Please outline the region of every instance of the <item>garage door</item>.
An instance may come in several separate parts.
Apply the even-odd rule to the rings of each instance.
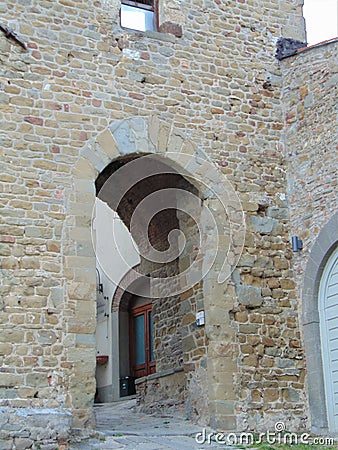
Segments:
[[[333,432],[338,432],[338,249],[336,249],[329,259],[325,267],[320,284],[319,299],[319,308],[323,367],[327,409],[329,426],[329,430]]]

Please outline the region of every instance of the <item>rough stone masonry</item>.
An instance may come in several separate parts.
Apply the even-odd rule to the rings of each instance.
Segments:
[[[231,279],[221,285],[216,282],[217,267],[204,282],[179,300],[192,299],[185,313],[185,326],[193,327],[192,303],[203,299],[207,322],[199,337],[193,332],[182,344],[189,356],[181,371],[173,374],[172,389],[182,372],[188,381],[189,401],[188,416],[221,430],[273,430],[277,419],[293,430],[310,429],[311,421],[300,313],[301,271],[307,260],[295,264],[290,245],[291,230],[296,230],[308,246],[337,206],[336,183],[332,188],[334,147],[322,145],[328,163],[324,177],[317,178],[323,164],[315,140],[330,134],[330,101],[322,112],[314,110],[321,88],[330,99],[336,85],[327,62],[335,56],[336,43],[279,61],[274,57],[278,38],[283,37],[305,42],[302,0],[259,0],[189,1],[160,0],[162,32],[123,30],[119,23],[120,3],[88,0],[13,0],[0,5],[1,21],[26,43],[27,50],[0,34],[2,128],[1,147],[1,235],[2,277],[0,311],[0,439],[10,445],[63,442],[70,429],[93,426],[92,408],[95,391],[95,350],[96,302],[95,258],[91,242],[90,229],[96,179],[104,167],[127,153],[108,127],[120,120],[134,132],[136,153],[183,151],[193,153],[188,144],[205,154],[233,185],[241,201],[247,226],[243,253]],[[307,185],[321,185],[320,198],[308,200]],[[306,150],[307,128],[301,128],[306,119],[313,130],[310,153]],[[322,78],[312,85],[314,59],[321,67]],[[142,130],[133,129],[133,118],[143,119]]]

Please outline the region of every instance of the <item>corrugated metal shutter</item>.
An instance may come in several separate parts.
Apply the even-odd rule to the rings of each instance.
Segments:
[[[321,281],[319,295],[319,302],[320,324],[322,351],[323,367],[329,428],[333,432],[338,432],[338,249],[335,250],[329,259],[324,270]]]

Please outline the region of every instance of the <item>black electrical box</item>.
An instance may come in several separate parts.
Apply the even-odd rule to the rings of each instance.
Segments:
[[[135,388],[135,379],[136,378],[127,376],[127,377],[120,378],[120,397],[123,397],[133,395],[136,393]]]

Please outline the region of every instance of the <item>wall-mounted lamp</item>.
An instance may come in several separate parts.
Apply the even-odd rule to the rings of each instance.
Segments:
[[[98,269],[97,267],[96,269],[98,276],[98,281],[97,288],[98,292],[103,293],[103,283],[101,283],[100,274],[99,270]]]
[[[298,251],[303,249],[303,241],[301,240],[296,236],[292,236],[292,249],[294,252],[298,252]]]

